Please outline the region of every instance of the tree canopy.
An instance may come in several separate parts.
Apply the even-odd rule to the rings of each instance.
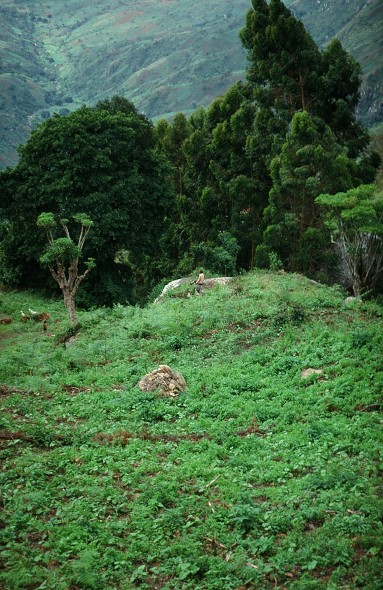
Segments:
[[[44,211],[49,211],[61,218],[68,218],[81,209],[93,219],[94,227],[85,247],[85,256],[89,250],[97,261],[97,269],[87,283],[87,301],[102,304],[135,299],[135,267],[143,263],[146,257],[155,256],[165,217],[172,202],[172,190],[166,179],[171,171],[163,156],[154,150],[153,126],[144,116],[140,115],[129,101],[121,99],[101,102],[97,107],[83,107],[67,116],[55,116],[40,125],[31,135],[27,143],[20,148],[20,161],[13,170],[6,170],[0,178],[6,227],[3,231],[4,266],[14,270],[8,274],[15,283],[32,285],[41,284],[41,273],[37,261],[43,245],[43,239],[36,226],[36,218]]]

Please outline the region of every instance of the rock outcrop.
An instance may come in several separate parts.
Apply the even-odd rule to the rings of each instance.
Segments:
[[[195,294],[194,293],[194,284],[189,277],[188,277],[175,280],[167,284],[163,289],[160,295],[155,299],[154,303],[158,303],[168,291],[173,290],[186,283],[190,284],[191,293]],[[213,287],[218,284],[221,285],[225,285],[232,281],[234,277],[215,277],[206,279],[202,287],[201,292],[205,290]]]
[[[185,390],[186,386],[186,382],[182,375],[172,369],[167,365],[159,365],[159,368],[146,375],[139,381],[138,386],[142,392],[151,392],[159,390],[164,397],[177,397],[179,393]]]

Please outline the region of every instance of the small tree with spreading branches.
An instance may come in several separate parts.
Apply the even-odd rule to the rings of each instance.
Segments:
[[[333,245],[337,247],[342,261],[345,265],[351,280],[354,295],[358,297],[364,292],[373,289],[383,272],[383,193],[376,194],[376,187],[372,185],[362,185],[344,192],[333,195],[323,193],[316,198],[316,203],[324,208],[326,222],[331,231]]]
[[[62,291],[64,299],[64,303],[68,310],[71,322],[74,326],[77,323],[75,305],[75,297],[80,284],[95,265],[94,258],[89,258],[85,263],[86,270],[81,274],[79,274],[79,262],[86,238],[93,223],[89,217],[83,213],[79,213],[73,216],[74,221],[80,225],[81,230],[76,244],[72,239],[69,232],[67,219],[60,219],[57,221],[53,213],[41,213],[37,220],[37,226],[45,230],[47,236],[48,242],[45,252],[40,258],[41,265],[47,266],[52,276],[59,286]],[[65,232],[65,237],[54,238],[54,230],[60,225]]]

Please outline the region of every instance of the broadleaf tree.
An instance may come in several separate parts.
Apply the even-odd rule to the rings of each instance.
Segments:
[[[332,242],[337,248],[340,259],[347,273],[355,296],[359,296],[368,291],[374,289],[383,274],[383,193],[375,194],[375,185],[362,185],[347,191],[334,194],[321,194],[316,199],[316,203],[326,211],[326,222],[331,232]]]
[[[97,267],[86,282],[79,296],[80,302],[88,305],[136,302],[142,289],[142,266],[155,259],[168,212],[173,204],[173,195],[170,178],[171,170],[164,157],[155,151],[153,125],[125,99],[104,102],[95,107],[83,107],[66,116],[54,116],[37,127],[20,150],[20,160],[15,168],[0,174],[0,188],[3,198],[3,215],[9,231],[3,233],[2,243],[5,269],[4,274],[13,278],[14,284],[40,288],[45,276],[39,267],[38,260],[44,245],[44,238],[38,231],[35,220],[43,211],[49,211],[59,218],[69,218],[78,211],[84,211],[95,223],[84,247],[85,258],[91,253],[97,261]]]

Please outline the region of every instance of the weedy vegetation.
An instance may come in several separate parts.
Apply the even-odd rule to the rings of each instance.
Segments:
[[[382,588],[383,510],[382,485],[382,307],[372,301],[344,305],[345,294],[338,288],[315,284],[302,276],[259,271],[236,279],[230,284],[187,299],[170,293],[159,302],[143,308],[120,306],[79,312],[79,327],[72,329],[61,301],[44,300],[29,292],[1,293],[1,317],[13,318],[11,323],[0,324],[1,484],[1,587],[8,590],[69,589],[151,590],[340,589]],[[187,390],[174,399],[140,391],[137,384],[141,377],[161,364],[168,364],[186,378]],[[20,310],[30,308],[51,314],[46,332],[39,323],[21,321]]]

